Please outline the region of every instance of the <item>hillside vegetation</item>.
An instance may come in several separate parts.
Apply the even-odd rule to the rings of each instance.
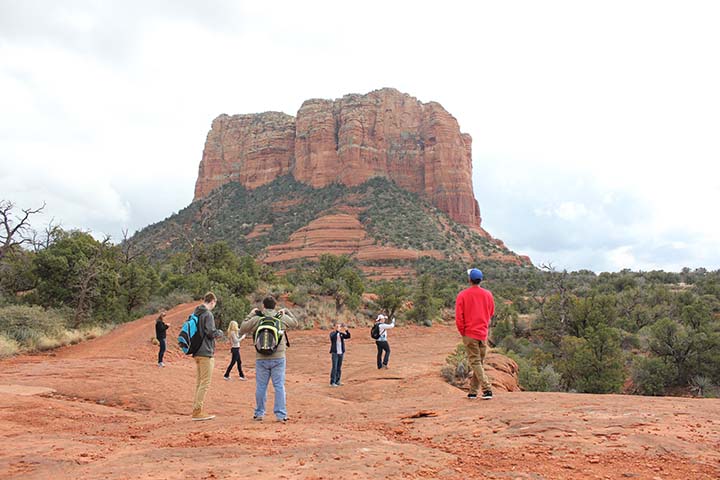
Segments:
[[[153,258],[160,259],[193,247],[197,242],[208,243],[223,241],[238,254],[259,255],[264,247],[287,242],[291,234],[321,216],[351,208],[359,210],[359,218],[369,236],[379,244],[405,249],[439,250],[449,259],[459,259],[460,255],[481,256],[497,253],[515,256],[512,252],[463,225],[457,223],[418,196],[400,188],[394,183],[384,178],[374,178],[355,188],[334,184],[316,190],[288,176],[284,176],[254,190],[249,190],[237,183],[229,183],[219,188],[206,198],[195,202],[171,217],[138,232],[132,239],[142,249],[148,251]],[[262,235],[246,237],[259,225],[265,227]]]
[[[86,232],[50,229],[27,250],[18,245],[0,249],[0,351],[4,356],[18,351],[49,348],[97,334],[119,323],[194,299],[211,289],[220,297],[215,317],[223,329],[231,319],[240,319],[268,293],[290,304],[305,327],[326,326],[337,319],[362,326],[380,310],[396,315],[399,323],[411,322],[423,325],[453,321],[455,295],[466,286],[466,261],[424,257],[410,265],[415,272],[394,281],[369,281],[353,258],[323,254],[316,263],[296,262],[295,269],[279,274],[248,252],[239,255],[230,243],[202,240],[235,217],[250,218],[251,214],[221,208],[202,222],[188,224],[189,231],[205,232],[206,237],[180,237],[158,256],[150,240],[170,223],[156,225],[118,245],[95,239]],[[497,306],[490,336],[495,347],[518,360],[521,385],[528,390],[558,390],[599,393],[619,392],[652,395],[670,394],[716,396],[720,382],[720,271],[697,270],[605,273],[556,271],[551,268],[526,267],[475,259],[472,264],[485,271],[483,286],[493,292]],[[352,190],[340,186],[305,193],[331,209],[341,197],[345,206],[365,207],[363,220],[369,231],[386,232],[384,241],[443,242],[419,235],[396,236],[381,225],[390,204],[395,204],[404,218],[412,218],[413,196],[393,190],[388,182],[374,181]],[[290,188],[297,196],[305,189],[286,178],[261,192],[225,187],[208,201],[235,201],[230,193],[246,200],[253,198],[270,213],[255,220],[264,222],[268,215],[279,215],[291,223],[286,211],[270,212],[282,188]],[[456,384],[468,371],[461,348],[449,354],[445,375]],[[430,213],[418,228],[422,231],[448,220],[420,202],[416,206]],[[175,217],[191,219],[208,204],[193,204]],[[268,234],[280,239],[308,220],[304,219]],[[237,240],[258,249],[268,239]],[[395,230],[412,229],[416,223],[398,220]],[[488,242],[470,231],[471,241]]]

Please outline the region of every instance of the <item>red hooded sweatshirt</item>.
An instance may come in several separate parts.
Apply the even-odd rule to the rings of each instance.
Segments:
[[[494,314],[494,302],[492,293],[478,286],[472,286],[459,293],[456,300],[456,325],[460,334],[477,340],[487,340],[489,323],[491,318]]]

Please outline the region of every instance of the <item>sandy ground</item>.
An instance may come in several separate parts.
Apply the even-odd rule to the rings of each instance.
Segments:
[[[341,388],[329,388],[330,357],[328,331],[291,331],[287,377],[289,421],[286,425],[273,421],[270,413],[264,422],[253,422],[254,390],[253,345],[243,341],[241,352],[249,382],[221,379],[229,357],[229,344],[220,342],[212,384],[205,406],[218,417],[205,423],[189,421],[194,385],[194,363],[171,346],[164,370],[155,366],[156,348],[149,342],[154,333],[154,317],[147,317],[123,326],[102,338],[46,354],[17,357],[0,362],[0,479],[104,479],[339,478],[638,479],[720,479],[720,400],[546,393],[497,393],[493,401],[467,400],[464,392],[446,384],[438,374],[446,356],[460,340],[451,327],[401,327],[390,332],[392,353],[389,370],[378,371],[374,364],[375,346],[366,329],[356,329],[348,345]],[[170,311],[170,343],[193,306],[187,303]],[[434,416],[407,418],[424,410]],[[272,406],[272,386],[268,402]]]

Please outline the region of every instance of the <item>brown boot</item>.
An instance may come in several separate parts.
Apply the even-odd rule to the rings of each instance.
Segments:
[[[210,420],[216,417],[214,416],[216,415],[210,415],[206,413],[200,409],[195,409],[193,412],[192,416],[192,420],[195,421],[201,421]]]

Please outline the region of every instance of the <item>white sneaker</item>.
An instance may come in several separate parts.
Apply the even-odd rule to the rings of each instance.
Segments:
[[[224,376],[223,378],[225,379],[223,380],[230,381],[230,377],[228,377]]]
[[[158,362],[158,366],[159,368],[163,368],[165,367],[164,363],[160,362],[159,364]]]

